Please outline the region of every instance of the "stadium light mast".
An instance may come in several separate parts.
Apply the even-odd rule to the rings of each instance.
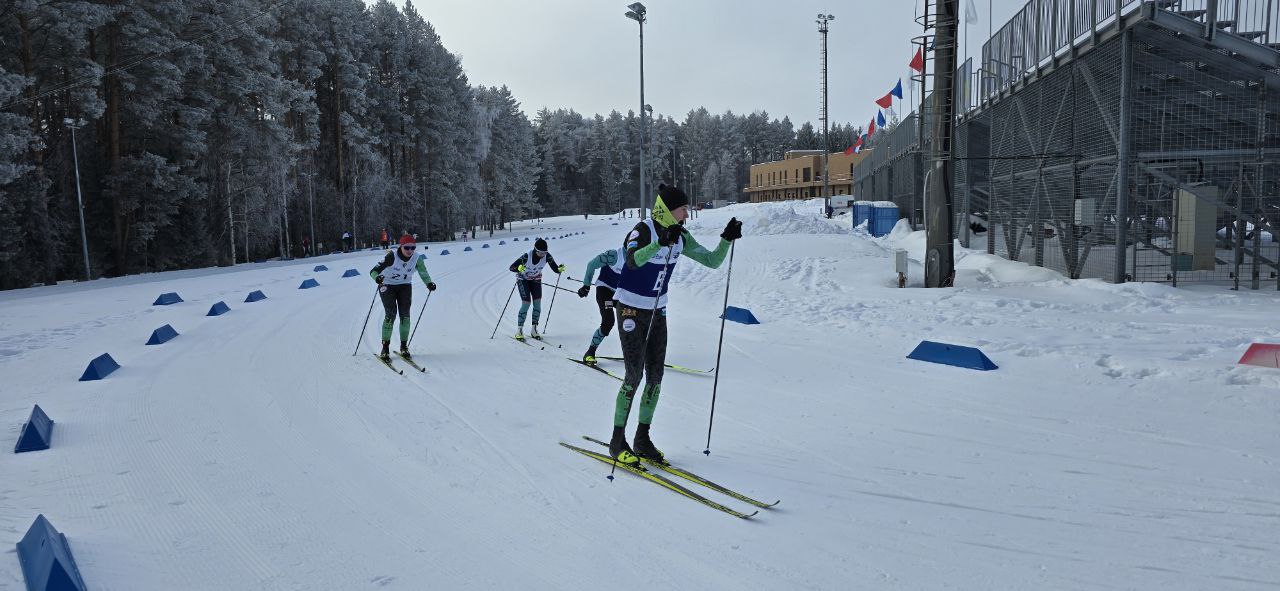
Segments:
[[[638,219],[645,219],[645,185],[647,150],[645,127],[644,77],[643,42],[643,26],[647,19],[647,9],[641,2],[636,2],[629,5],[625,16],[639,24],[640,74],[640,145],[639,184],[639,200]]]
[[[76,130],[84,125],[84,121],[69,118],[65,118],[64,123],[71,131],[73,150],[73,158],[75,170],[77,195],[77,202],[80,225],[80,230],[82,241],[82,250],[85,272],[85,277],[86,281],[91,280],[91,272],[87,247],[87,242],[84,215],[84,209],[82,199],[80,177],[78,162],[78,153],[76,143]]]
[[[823,127],[823,187],[824,213],[829,219],[831,215],[830,190],[829,179],[829,157],[830,149],[829,134],[828,85],[828,52],[827,48],[828,28],[828,22],[835,19],[835,15],[819,13],[816,22],[819,26],[819,32],[821,36],[821,102],[820,117]]]

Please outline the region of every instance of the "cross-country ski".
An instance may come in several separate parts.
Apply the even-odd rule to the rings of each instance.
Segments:
[[[756,515],[758,511],[746,514],[718,503],[690,490],[679,484],[647,470],[642,466],[632,464],[620,463],[606,455],[561,442],[560,445],[588,457],[598,460],[607,466],[611,465],[641,477],[697,502],[717,510],[742,519],[748,519]]]
[[[664,363],[664,366],[669,369],[683,373],[694,374],[710,374],[714,372],[714,368],[702,370],[668,363]],[[605,356],[597,356],[594,358],[601,360],[620,361],[624,361],[624,358],[620,356]]]

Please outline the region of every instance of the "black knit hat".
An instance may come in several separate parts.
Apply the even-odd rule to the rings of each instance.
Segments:
[[[658,191],[659,196],[669,211],[673,211],[689,204],[688,196],[679,188],[674,186],[668,186],[664,184],[659,184]]]
[[[548,250],[548,246],[546,240],[539,238],[535,240],[534,247],[535,250],[542,251],[544,252]]]

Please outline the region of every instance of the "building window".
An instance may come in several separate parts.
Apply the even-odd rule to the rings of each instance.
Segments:
[[[807,167],[803,169],[803,181],[808,183],[811,179],[811,168]]]

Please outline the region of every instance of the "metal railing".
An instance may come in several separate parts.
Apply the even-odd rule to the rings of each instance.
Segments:
[[[1181,13],[1192,18],[1205,21],[1207,25],[1211,22],[1215,28],[1267,45],[1280,42],[1280,2],[1272,0],[1164,0],[1157,3],[1160,8],[1177,13]]]
[[[1037,69],[1042,63],[1074,45],[1078,40],[1087,35],[1096,35],[1098,31],[1115,22],[1117,14],[1125,15],[1140,8],[1144,0],[1031,0],[984,43],[982,51],[982,67],[983,73],[981,91],[984,98],[991,97]]]
[[[1145,4],[1152,4],[1158,9],[1182,15],[1205,23],[1207,35],[1217,31],[1225,31],[1280,50],[1280,0],[1031,0],[983,44],[980,71],[975,74],[976,98],[970,102],[975,107],[1040,68],[1048,61],[1116,22],[1117,14],[1124,16],[1140,9]]]

